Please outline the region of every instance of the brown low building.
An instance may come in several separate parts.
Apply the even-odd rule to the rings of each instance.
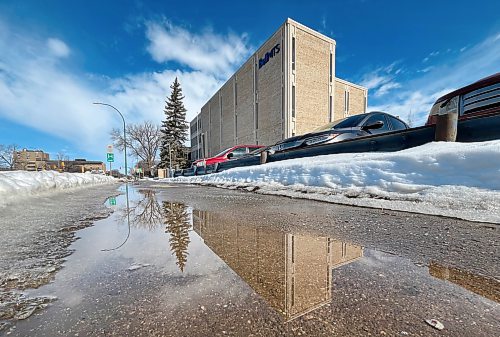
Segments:
[[[271,145],[281,140],[295,135],[307,133],[320,126],[335,120],[356,114],[365,113],[367,105],[367,89],[363,87],[335,77],[335,55],[336,41],[288,18],[271,37],[262,45],[201,109],[200,113],[191,121],[191,156],[192,160],[215,155],[225,148],[238,144],[248,144]]]
[[[47,162],[47,169],[53,170],[57,170],[62,172],[81,173],[96,171],[101,172],[106,172],[106,167],[104,163],[100,161],[88,161],[85,159],[76,159],[72,161],[70,160],[63,160],[65,161],[57,160],[52,160]]]
[[[41,150],[34,150],[23,149],[23,150],[14,152],[14,164],[13,166],[14,170],[36,171],[45,170],[47,165],[47,161],[49,161],[49,154],[44,152]]]

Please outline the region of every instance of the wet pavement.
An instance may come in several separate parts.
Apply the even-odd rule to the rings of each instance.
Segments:
[[[500,290],[498,278],[498,226],[442,218],[358,208],[210,188],[147,183],[130,187],[130,208],[126,209],[125,194],[109,201],[113,215],[77,232],[81,239],[70,245],[74,253],[69,256],[53,282],[34,290],[27,290],[26,295],[35,298],[58,298],[41,304],[48,306],[2,332],[11,336],[317,336],[325,335],[352,336],[382,335],[393,336],[500,336]],[[445,326],[439,331],[426,323],[426,319],[436,319]]]

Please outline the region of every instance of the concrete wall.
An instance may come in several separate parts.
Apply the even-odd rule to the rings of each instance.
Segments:
[[[209,150],[209,155],[212,156],[220,152],[221,144],[221,121],[220,98],[220,90],[209,100],[210,112],[210,140],[208,144]]]
[[[255,125],[257,133],[257,144],[270,145],[275,143],[282,139],[282,131],[283,125],[282,120],[282,78],[283,56],[285,53],[283,43],[283,34],[284,28],[282,27],[257,51],[257,62],[255,66],[255,74],[257,87],[256,100],[257,107],[255,117]],[[259,67],[259,61],[263,63],[266,59],[267,62]]]
[[[210,135],[210,111],[209,102],[202,107],[200,114],[201,120],[201,128],[202,140],[203,138],[203,133],[204,135],[204,142],[203,139],[200,143],[201,148],[202,146],[202,152],[205,157],[211,156],[210,155],[209,150],[207,144],[208,141],[209,143]]]
[[[252,56],[236,74],[235,94],[236,118],[237,119],[236,126],[236,142],[239,144],[254,144],[255,140],[254,129],[254,60]]]
[[[340,119],[349,116],[364,113],[366,112],[367,98],[368,93],[366,88],[357,85],[346,81],[341,79],[335,78],[335,107],[334,120]],[[346,107],[346,92],[350,93],[348,94],[348,103]]]
[[[311,131],[316,128],[329,122],[329,91],[330,53],[333,43],[310,33],[299,26],[295,27],[296,63],[295,87],[296,97],[296,117],[295,134],[303,134]]]
[[[221,98],[222,120],[221,131],[222,135],[221,144],[221,150],[232,146],[236,144],[235,129],[235,116],[234,93],[234,76],[221,88],[220,93]]]

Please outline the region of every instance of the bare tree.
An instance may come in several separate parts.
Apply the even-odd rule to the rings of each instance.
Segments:
[[[411,108],[410,111],[407,117],[407,124],[411,127],[413,127],[414,122],[414,118],[413,113]]]
[[[18,146],[14,144],[6,145],[0,144],[0,167],[4,167],[6,168],[13,169],[14,168],[15,160],[15,153],[16,149],[20,146]]]
[[[126,144],[132,155],[139,159],[143,160],[147,165],[149,171],[154,164],[154,162],[157,157],[160,143],[160,127],[148,121],[141,124],[131,124],[126,126]],[[121,151],[124,149],[123,131],[119,129],[113,129],[111,132],[111,138],[116,148]]]

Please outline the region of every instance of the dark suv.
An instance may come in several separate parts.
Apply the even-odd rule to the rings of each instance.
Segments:
[[[431,109],[426,125],[431,125],[436,124],[437,116],[458,112],[458,120],[463,120],[474,117],[483,116],[488,116],[500,114],[500,72],[449,93],[437,99]]]

